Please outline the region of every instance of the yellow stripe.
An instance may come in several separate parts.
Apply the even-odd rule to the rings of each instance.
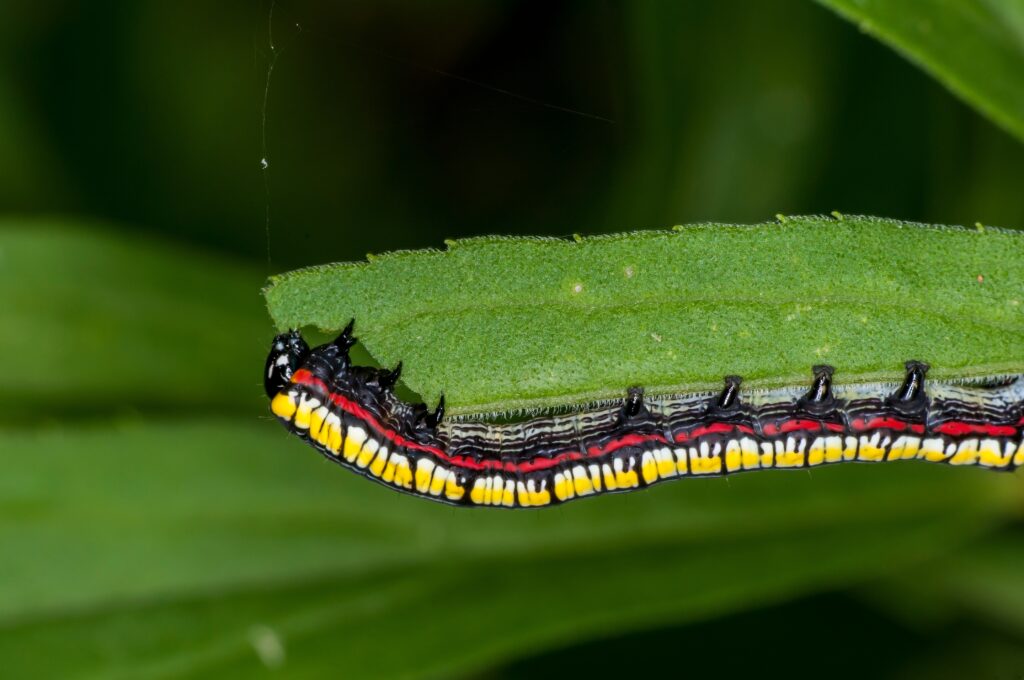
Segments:
[[[979,456],[980,464],[989,467],[999,468],[1004,466],[1009,462],[1008,457],[1004,457],[1000,449],[1000,445],[998,441],[993,439],[986,439],[981,441],[979,448]]]
[[[477,478],[470,493],[470,498],[473,503],[479,505],[484,504],[484,486],[485,482],[483,478]]]
[[[688,462],[688,453],[686,447],[679,447],[672,450],[675,458],[677,473],[680,475],[687,475],[689,467]]]
[[[588,473],[583,466],[578,466],[572,469],[573,487],[576,495],[587,495],[593,493],[593,486]]]
[[[447,469],[438,465],[434,471],[432,480],[430,485],[429,492],[432,495],[437,496],[445,489],[446,481],[450,478],[454,478],[454,473]]]
[[[294,423],[297,429],[308,429],[310,425],[310,418],[312,411],[312,402],[302,398],[297,408],[294,418]]]
[[[642,460],[641,469],[644,480],[646,484],[650,484],[658,480],[657,466],[652,453],[649,451],[645,451],[642,456]]]
[[[825,455],[825,442],[824,437],[816,437],[813,441],[807,453],[807,462],[808,466],[816,466],[824,463]]]
[[[453,501],[461,500],[465,493],[465,488],[457,483],[456,475],[452,472],[448,473],[445,489],[446,498]]]
[[[373,459],[380,445],[379,441],[372,439],[368,439],[364,444],[356,460],[356,465],[360,468],[365,468]]]
[[[361,428],[352,426],[347,430],[343,447],[343,455],[347,462],[353,463],[361,450],[363,444],[366,440],[367,436],[365,431]]]
[[[731,439],[727,442],[725,454],[725,462],[727,471],[731,472],[741,469],[742,465],[742,459],[741,450],[739,442],[734,439]]]
[[[280,418],[290,421],[297,409],[297,405],[293,396],[284,392],[280,392],[274,398],[271,403],[271,409],[274,414]]]
[[[530,496],[525,483],[521,481],[516,481],[516,496],[519,506],[524,507],[530,507],[531,503]]]
[[[968,439],[961,442],[956,452],[949,462],[952,465],[974,465],[978,459],[978,439]]]
[[[328,413],[326,407],[320,406],[311,412],[310,418],[309,433],[310,438],[315,441],[318,439],[320,429]]]
[[[330,420],[330,435],[326,446],[335,454],[338,454],[342,444],[342,432],[340,424],[340,420],[337,416],[333,416]]]
[[[408,461],[407,457],[400,455],[392,454],[392,461],[397,458],[396,467],[394,478],[394,484],[399,487],[407,489],[412,489],[413,474]],[[388,474],[386,470],[385,476]]]
[[[567,482],[563,473],[559,472],[554,476],[554,490],[556,498],[561,501],[564,501],[572,497],[572,485]]]
[[[417,465],[415,478],[416,482],[416,490],[420,493],[425,493],[429,490],[432,472],[435,466],[433,462],[424,458],[417,460]]]
[[[664,478],[673,477],[677,475],[676,465],[671,450],[667,448],[663,448],[655,451],[655,457],[657,461],[659,477]]]
[[[614,474],[609,464],[605,463],[602,467],[603,480],[605,488],[609,490],[614,490],[618,489]]]
[[[503,492],[501,504],[507,507],[514,507],[514,500],[515,484],[510,480],[506,480],[504,492]]]

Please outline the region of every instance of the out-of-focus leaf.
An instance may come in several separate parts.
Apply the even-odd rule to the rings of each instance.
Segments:
[[[1024,142],[1024,3],[1020,0],[903,0],[896,2],[885,0],[817,0],[858,25],[862,30],[883,41],[923,68],[950,90],[1002,127]]]
[[[625,497],[604,497],[545,512],[468,511],[422,502],[339,472],[272,424],[185,421],[2,434],[0,489],[0,658],[13,676],[38,668],[42,658],[62,677],[248,676],[264,664],[284,663],[297,676],[347,671],[352,677],[425,675],[474,668],[572,639],[703,616],[904,570],[977,534],[1014,508],[1016,481],[1012,476],[911,463],[876,466],[847,465],[805,473],[767,472],[725,479],[691,480]]]
[[[836,364],[842,381],[896,380],[904,360],[915,357],[932,362],[934,378],[954,378],[1024,370],[1024,235],[1009,231],[930,227],[872,218],[807,218],[787,218],[784,223],[752,226],[692,225],[676,230],[570,240],[491,237],[451,242],[447,251],[398,252],[372,258],[369,263],[346,263],[310,268],[274,277],[265,295],[277,326],[339,329],[355,316],[357,336],[384,365],[403,360],[407,385],[428,399],[444,391],[453,413],[481,413],[620,397],[628,385],[641,385],[654,394],[718,387],[723,374],[741,374],[750,386],[806,382],[813,362]]]
[[[0,402],[8,415],[14,410],[46,415],[93,413],[114,408],[153,406],[198,410],[213,405],[257,404],[268,332],[257,292],[261,277],[258,269],[176,246],[52,219],[10,219],[0,222],[0,340],[0,356],[5,357],[0,383]]]
[[[925,625],[948,621],[954,616],[967,614],[994,626],[999,626],[1024,639],[1024,553],[1024,539],[1019,532],[1008,532],[988,538],[942,559],[912,577],[894,578],[867,593],[867,598],[873,599],[903,618]]]
[[[892,676],[908,680],[975,677],[1010,678],[1019,676],[1024,666],[1024,550],[1024,537],[1017,528],[1010,527],[1001,532],[970,543],[942,557],[920,565],[911,573],[901,573],[863,590],[866,599],[875,603],[889,614],[910,624],[923,636],[943,642]]]

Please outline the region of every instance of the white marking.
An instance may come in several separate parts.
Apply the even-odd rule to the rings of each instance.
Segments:
[[[380,441],[373,439],[368,439],[363,446],[361,451],[356,460],[357,467],[362,468],[366,468],[373,459],[380,445]],[[370,455],[364,455],[364,452],[368,452]]]
[[[658,467],[659,476],[666,477],[677,475],[676,465],[673,459],[672,451],[669,448],[666,447],[655,450],[654,454],[659,464]],[[662,470],[662,463],[667,463],[666,470],[663,475]]]
[[[507,507],[513,507],[515,502],[515,482],[511,479],[505,480],[505,487],[500,502],[503,505]]]
[[[609,464],[606,463],[602,465],[602,471],[605,477],[604,481],[605,487],[609,490],[614,490],[618,488],[612,468]]]
[[[473,489],[471,493],[471,500],[474,496],[478,496],[481,500],[473,502],[479,504],[484,504],[486,497],[486,487],[489,480],[482,477],[475,478]],[[473,493],[479,491],[479,494]]]
[[[944,442],[941,438],[929,438],[922,440],[919,457],[923,457],[928,454],[943,454]]]
[[[657,465],[655,461],[653,453],[650,451],[645,451],[642,455],[642,470],[649,465],[654,467],[654,480],[657,480],[659,476],[657,470]],[[646,475],[645,477],[645,483],[646,481]]]
[[[983,465],[990,467],[997,466],[1001,466],[1002,462],[1002,458],[998,442],[993,439],[985,439],[980,442],[978,449],[979,456],[978,461]],[[988,461],[994,458],[996,462],[993,464]],[[986,452],[987,456],[979,455]]]
[[[529,497],[527,488],[525,483],[519,480],[516,484],[516,494],[521,506],[526,507],[530,506],[531,502]]]
[[[418,458],[416,466],[416,475],[415,475],[417,491],[423,493],[428,491],[430,487],[431,479],[435,466],[434,462],[426,458]],[[421,484],[418,480],[422,477],[425,478],[425,482]]]
[[[730,439],[727,444],[726,449],[726,457],[727,467],[729,471],[733,471],[742,469],[742,462],[741,447],[739,441],[735,439]],[[730,466],[729,461],[733,454],[736,454],[736,459]]]
[[[314,411],[311,415],[311,429],[312,427],[312,418],[315,416],[321,420],[321,426],[315,434],[316,438],[319,439],[321,431],[326,422],[327,418],[330,414],[330,412],[326,406],[321,406]]]

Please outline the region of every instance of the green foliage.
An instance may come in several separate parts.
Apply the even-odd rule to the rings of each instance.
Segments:
[[[862,30],[882,40],[928,71],[948,88],[1019,139],[1024,142],[1024,3],[1020,0],[919,0],[892,2],[885,0],[817,0],[856,24]]]
[[[260,369],[269,336],[253,292],[261,278],[257,269],[180,246],[120,236],[101,226],[49,219],[15,220],[0,220],[0,325],[0,356],[19,358],[5,363],[0,401],[8,417],[47,403],[50,412],[66,409],[77,417],[104,412],[112,408],[185,408],[256,406],[260,390]],[[224,384],[252,387],[246,391],[223,390]]]
[[[696,676],[720,674],[721,655],[678,656],[673,628],[702,644],[714,631],[746,651],[730,622],[743,611],[786,636],[784,648],[807,659],[807,627],[794,625],[800,597],[827,590],[833,606],[813,619],[835,644],[868,651],[846,671],[856,676],[872,664],[904,677],[1014,677],[1021,666],[1020,477],[907,463],[693,480],[540,512],[465,512],[398,495],[338,470],[269,421],[259,375],[272,330],[258,289],[268,273],[484,233],[563,234],[573,230],[604,232],[703,220],[750,222],[776,212],[858,211],[935,222],[1024,224],[1024,149],[903,60],[807,0],[545,5],[541,3],[318,3],[276,2],[273,56],[265,42],[266,10],[244,3],[71,3],[54,13],[43,3],[0,3],[0,482],[0,677],[11,678],[438,677],[473,673],[502,678],[501,664],[515,658],[551,674],[576,672],[588,641],[599,663],[614,649],[635,672],[655,639],[669,662]],[[1020,0],[842,3],[842,11],[928,68],[969,102],[1020,137]],[[886,276],[856,284],[906,301],[910,283],[936,296],[908,309],[920,322],[892,343],[949,352],[928,312],[956,307],[950,326],[978,337],[970,356],[995,369],[1020,322],[996,306],[1021,280],[1016,262],[971,249],[1004,235],[959,233],[957,259],[986,265],[930,281],[919,263],[937,255],[911,247],[867,262]],[[438,344],[487,329],[456,316],[429,338],[418,318],[408,318],[410,352],[373,340],[374,319],[402,300],[380,294],[360,320],[364,338],[387,363],[404,357],[411,379],[428,398],[449,384],[426,375]],[[547,400],[552,385],[578,384],[581,374],[564,371],[595,340],[589,335],[560,347],[562,375],[519,376]],[[689,263],[724,286],[761,281],[723,254]],[[639,317],[608,253],[609,271],[587,271],[587,282],[626,301],[625,311]],[[818,265],[847,272],[874,244],[818,252]],[[853,593],[883,622],[840,637]],[[689,343],[654,363],[664,369],[721,345],[709,332]],[[628,353],[611,363],[604,393],[617,394],[634,358]],[[783,345],[771,359],[805,379],[808,359]],[[434,256],[444,263],[508,245],[474,242]],[[765,251],[802,274],[789,288],[806,293],[810,260]],[[747,313],[808,330],[804,309],[791,320],[743,301]],[[881,635],[915,659],[902,670],[882,657]],[[260,170],[259,104],[266,94],[268,171]],[[558,244],[559,253],[623,248],[615,240]],[[707,284],[694,278],[642,285],[686,294]],[[525,330],[559,329],[563,316],[540,310]],[[461,295],[474,305],[477,287],[507,285],[485,270]],[[892,376],[904,356],[858,358]],[[874,323],[909,328],[902,315],[872,309]],[[684,378],[708,386],[721,365]],[[264,93],[266,57],[277,59],[272,86]],[[755,659],[772,673],[777,653]],[[681,380],[655,371],[651,384]],[[793,332],[786,342],[820,346]],[[386,257],[367,270],[395,268]],[[774,291],[785,273],[772,266]]]
[[[415,677],[469,670],[586,635],[605,635],[675,621],[708,617],[741,607],[865,581],[894,569],[909,571],[989,527],[1014,509],[1017,486],[1014,477],[916,464],[836,467],[808,474],[773,472],[674,484],[628,498],[603,497],[552,512],[463,511],[400,495],[337,470],[271,423],[181,419],[171,422],[104,424],[1,435],[5,474],[0,479],[0,543],[6,547],[0,591],[0,653],[7,673],[30,675],[39,658],[50,658],[54,674],[62,677],[249,676],[276,659],[262,638],[277,640],[287,656],[289,676],[323,674],[343,667],[350,677]]]
[[[993,229],[937,228],[869,218],[790,218],[779,224],[754,226],[692,225],[674,230],[572,240],[492,238],[450,242],[448,251],[399,252],[371,258],[370,262],[320,266],[274,277],[266,293],[270,312],[280,328],[310,326],[337,331],[354,316],[359,339],[386,366],[403,359],[406,384],[428,398],[443,391],[455,414],[553,406],[583,400],[619,397],[628,385],[642,385],[653,393],[716,388],[725,374],[742,374],[751,386],[806,382],[812,362],[833,363],[848,381],[898,380],[904,359],[919,358],[933,363],[933,378],[950,378],[1024,371],[1024,235]]]

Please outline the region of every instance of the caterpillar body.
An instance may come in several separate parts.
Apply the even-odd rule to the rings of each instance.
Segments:
[[[880,462],[915,460],[1009,471],[1024,464],[1024,382],[1013,378],[989,386],[926,382],[927,363],[907,361],[902,384],[833,384],[833,368],[815,365],[810,388],[783,388],[754,392],[741,390],[741,378],[727,375],[722,392],[649,397],[639,388],[629,388],[622,402],[513,423],[446,422],[442,397],[436,410],[402,401],[393,393],[402,365],[391,371],[351,365],[348,352],[355,342],[351,322],[336,340],[311,350],[296,330],[275,337],[263,376],[273,415],[331,461],[392,488],[436,501],[465,506],[544,507],[588,496],[629,491],[677,478],[724,475],[750,470],[812,467],[849,461]]]

